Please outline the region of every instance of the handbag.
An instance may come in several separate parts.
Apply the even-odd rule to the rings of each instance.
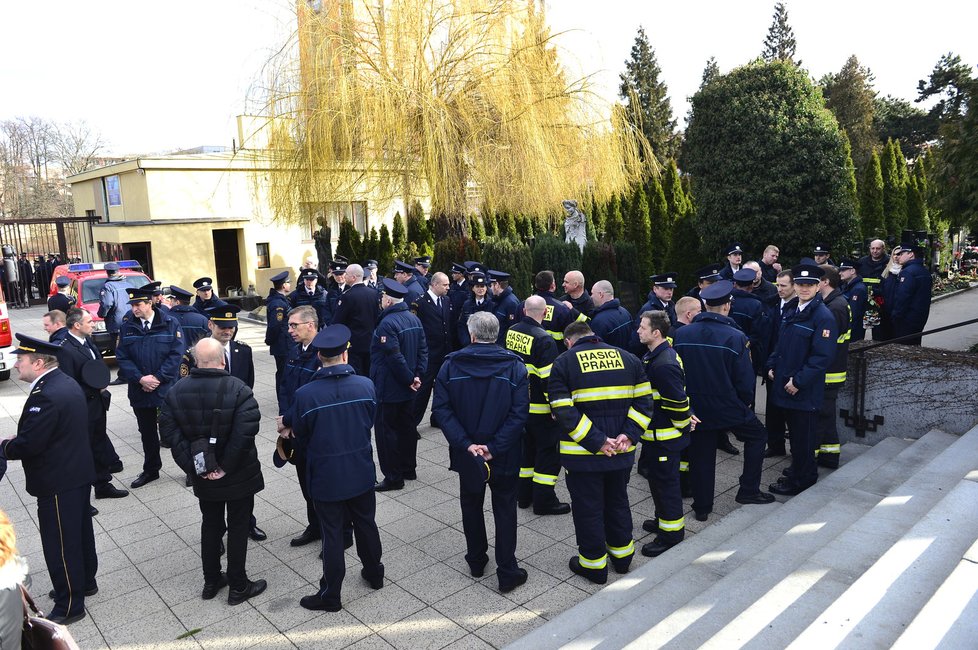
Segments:
[[[32,598],[24,587],[20,585],[24,611],[24,621],[22,631],[22,649],[27,650],[81,650],[68,630],[64,625],[57,624],[43,617],[43,613],[36,606]]]

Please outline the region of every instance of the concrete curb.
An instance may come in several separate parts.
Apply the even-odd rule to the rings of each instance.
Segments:
[[[978,287],[978,282],[974,283],[971,283],[969,287],[962,289],[946,293],[933,297],[931,303],[938,302],[972,290]]]

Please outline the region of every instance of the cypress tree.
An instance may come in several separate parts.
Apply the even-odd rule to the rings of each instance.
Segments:
[[[498,236],[497,220],[493,212],[484,208],[481,213],[481,221],[486,238]]]
[[[643,274],[651,273],[655,263],[651,244],[650,210],[645,191],[641,184],[637,184],[632,194],[626,227],[626,233],[628,240],[636,244],[639,257],[639,272]]]
[[[604,228],[604,222],[600,207],[594,194],[592,193],[591,198],[589,220],[592,224],[595,232],[595,240],[599,237]]]
[[[364,243],[362,251],[362,257],[361,261],[368,259],[378,260],[379,242],[379,236],[375,227],[371,227],[370,232]]]
[[[605,241],[612,243],[623,239],[625,227],[620,208],[620,203],[616,195],[610,199],[606,209],[605,230]]]
[[[920,188],[916,175],[909,176],[909,180],[906,186],[907,196],[907,228],[917,231],[919,230],[928,231],[930,225],[923,193]]]
[[[360,259],[362,251],[360,235],[349,219],[344,218],[341,222],[336,254],[341,255],[352,261]]]
[[[500,236],[505,239],[513,242],[517,242],[521,241],[514,216],[511,212],[505,211],[500,217],[499,224]]]
[[[650,224],[650,234],[649,245],[652,262],[652,269],[659,273],[670,269],[664,268],[672,238],[672,224],[670,219],[667,200],[662,186],[658,178],[653,178],[649,186]]]
[[[481,218],[477,215],[474,214],[469,217],[470,238],[480,241],[485,239],[486,235]]]
[[[651,147],[653,154],[660,163],[676,153],[677,148],[676,127],[666,84],[660,79],[661,69],[643,27],[640,26],[631,50],[631,58],[625,62],[626,71],[620,75],[619,95],[626,105],[629,119],[635,128],[642,133]]]
[[[845,131],[842,131],[843,136],[845,155],[845,182],[847,195],[853,210],[857,215],[855,230],[854,236],[859,239],[861,227],[859,221],[859,202],[855,166],[851,154],[851,146]]]
[[[861,224],[862,238],[886,238],[887,233],[885,225],[883,196],[884,188],[880,159],[876,151],[873,151],[863,173],[862,182],[858,185],[859,195],[859,212]]]
[[[674,224],[683,216],[688,212],[689,207],[686,199],[677,165],[675,159],[670,159],[667,164],[663,176],[662,187],[667,205],[670,224]]]
[[[899,237],[900,233],[905,228],[907,221],[906,190],[899,167],[899,161],[897,152],[899,148],[891,138],[887,143],[884,152],[884,156],[881,161],[883,184],[883,205],[885,225],[885,229],[888,234]]]
[[[405,246],[407,237],[403,221],[399,212],[397,212],[394,217],[393,221],[392,240],[393,247],[395,254],[398,254],[403,248]]]
[[[395,248],[386,224],[382,224],[379,236],[379,240],[376,259],[378,263],[378,277],[382,277],[391,272],[393,265],[395,254]],[[397,217],[395,217],[395,225],[397,222]]]
[[[695,227],[693,216],[691,211],[680,217],[673,226],[673,235],[670,248],[666,256],[663,270],[678,273],[678,288],[683,291],[696,285],[695,271],[711,261],[701,254],[701,240]]]

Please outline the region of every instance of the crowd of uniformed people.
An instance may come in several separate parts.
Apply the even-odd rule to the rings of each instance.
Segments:
[[[534,292],[521,301],[510,285],[510,275],[472,260],[429,275],[430,257],[395,263],[391,278],[378,278],[377,263],[333,259],[325,276],[312,263],[299,270],[294,288],[288,271],[274,276],[265,305],[267,346],[275,360],[279,437],[274,464],[294,464],[306,507],[306,525],[290,544],[321,543],[324,573],[318,593],[302,599],[303,608],[340,610],[344,549],[356,543],[364,578],[374,589],[384,586],[382,551],[374,518],[377,492],[396,492],[417,477],[418,427],[431,406],[430,424],[445,433],[451,470],[458,471],[467,563],[473,576],[482,576],[488,560],[483,504],[488,487],[496,526],[495,550],[500,591],[510,591],[528,580],[516,560],[516,511],[528,507],[539,515],[572,515],[579,548],[568,569],[595,583],[605,583],[609,568],[625,574],[635,552],[627,488],[639,446],[638,472],[651,488],[656,513],[641,528],[656,535],[640,552],[654,558],[682,541],[685,528],[683,498],[691,497],[695,518],[705,522],[714,507],[716,449],[739,455],[728,434],[743,442],[743,470],[735,500],[744,504],[771,504],[775,494],[795,495],[817,482],[817,466],[838,467],[841,449],[835,425],[836,395],[846,376],[848,343],[863,338],[867,299],[883,304],[873,336],[911,336],[926,324],[930,287],[920,248],[908,243],[889,256],[874,241],[867,256],[834,264],[823,244],[790,270],[779,267],[777,247],[768,245],[759,261],[743,263],[744,249],[737,242],[726,249],[726,262],[699,269],[697,285],[675,301],[676,273],[653,274],[647,300],[635,315],[623,307],[611,282],[599,278],[588,293],[580,271],[567,272],[558,298],[555,273],[543,269],[534,276]],[[237,569],[228,601],[235,605],[264,589],[264,582],[244,578],[242,535],[265,539],[249,507],[261,477],[239,480],[249,494],[223,491],[228,523],[202,504],[214,494],[206,482],[230,480],[212,464],[194,471],[180,436],[207,437],[199,426],[190,434],[173,425],[166,394],[182,377],[203,375],[216,366],[250,392],[255,374],[250,347],[235,341],[238,308],[215,297],[210,277],[196,280],[193,293],[171,285],[167,306],[159,282],[135,289],[116,281],[111,263],[99,313],[118,337],[119,383],[126,383],[144,449],[144,463],[131,488],[139,488],[159,478],[161,445],[179,447],[208,529],[203,598],[211,598],[229,581],[216,571],[218,533],[227,529]],[[126,497],[109,479],[122,465],[107,439],[101,399],[110,377],[91,377],[76,369],[74,378],[101,407],[90,409],[89,452],[93,457],[96,497]],[[73,586],[54,579],[59,559],[51,551],[57,608],[70,623],[95,577]],[[42,518],[42,536],[50,546],[87,548],[92,515],[87,500],[74,530],[56,541]],[[63,333],[50,313],[52,343],[69,338],[83,346],[92,320],[72,308]],[[760,487],[762,459],[786,454],[790,440],[791,466],[765,492]],[[226,355],[197,372],[191,348],[205,337],[214,339]],[[754,412],[757,379],[768,391],[765,423]],[[254,436],[216,450],[244,454],[254,447]],[[554,490],[563,469],[571,503],[562,503]],[[88,570],[81,552],[74,567],[61,573],[83,575]],[[17,446],[5,441],[6,457],[18,458]],[[100,361],[99,351],[89,344],[83,352]],[[157,427],[162,408],[167,432]],[[381,475],[373,464],[374,443]]]

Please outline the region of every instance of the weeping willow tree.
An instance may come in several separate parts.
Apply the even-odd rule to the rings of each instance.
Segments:
[[[308,218],[301,206],[367,194],[391,201],[427,198],[432,216],[438,218],[438,237],[467,232],[467,214],[480,210],[554,216],[562,200],[591,194],[602,202],[649,173],[642,160],[650,160],[644,139],[634,131],[620,106],[609,109],[591,89],[587,78],[570,81],[560,63],[554,41],[534,0],[336,0],[329,2],[297,2],[298,28],[292,45],[277,63],[266,110],[270,127],[268,176],[270,203],[277,218],[292,222]]]

